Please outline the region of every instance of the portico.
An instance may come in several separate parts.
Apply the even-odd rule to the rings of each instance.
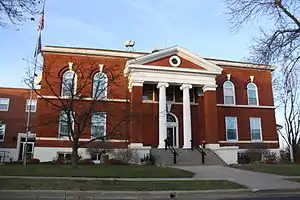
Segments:
[[[166,94],[167,88],[173,85],[179,86],[182,93],[182,123],[183,127],[182,148],[191,148],[192,131],[190,91],[193,88],[201,88],[203,91],[204,99],[209,103],[208,101],[216,101],[216,82],[215,77],[221,73],[222,69],[214,64],[205,60],[198,56],[191,53],[180,47],[176,46],[171,48],[149,54],[133,60],[127,61],[124,73],[129,79],[129,86],[130,91],[142,91],[143,84],[153,84],[158,90],[158,144],[157,148],[165,148],[165,143],[164,141],[167,137],[167,96]],[[208,126],[213,122],[213,115],[205,115],[209,123]],[[194,67],[182,62],[181,60],[188,60]],[[159,61],[166,59],[170,62],[168,63]],[[141,130],[138,126],[135,130]],[[212,130],[209,127],[208,130]]]

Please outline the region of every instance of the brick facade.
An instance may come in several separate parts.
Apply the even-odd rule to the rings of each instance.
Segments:
[[[115,79],[108,87],[107,100],[99,100],[95,105],[95,112],[103,112],[107,113],[106,132],[109,136],[112,148],[124,147],[128,144],[135,143],[156,148],[159,142],[159,108],[157,82],[148,81],[143,83],[132,82],[129,76],[124,76],[124,70],[129,60],[147,55],[143,53],[133,56],[128,52],[110,51],[116,55],[108,55],[109,50],[102,50],[104,55],[96,54],[74,53],[74,49],[70,48],[70,52],[48,51],[43,51],[44,64],[43,77],[41,81],[40,94],[46,99],[39,98],[36,124],[40,124],[36,130],[36,147],[55,148],[70,147],[70,142],[58,138],[60,109],[52,107],[51,102],[57,104],[59,100],[56,96],[60,96],[62,76],[65,71],[69,70],[69,62],[73,63],[73,68],[78,68],[78,88],[80,88],[81,80],[91,80],[80,91],[81,98],[75,101],[75,113],[79,113],[90,105],[93,90],[92,83],[92,76],[99,71],[99,64],[104,64],[103,72],[107,74],[109,79]],[[202,87],[203,92],[198,97],[195,90],[195,102],[191,103],[191,119],[192,139],[196,145],[205,145],[236,146],[242,149],[252,148],[255,144],[251,142],[249,117],[261,117],[262,135],[261,145],[267,148],[279,148],[276,126],[271,77],[271,70],[246,67],[238,67],[235,62],[233,66],[220,64],[215,64],[223,69],[220,75],[216,75],[216,89],[205,89],[206,86]],[[0,113],[2,118],[10,123],[18,123],[18,126],[7,127],[7,131],[13,132],[7,134],[5,142],[0,145],[7,147],[16,147],[16,141],[12,138],[19,132],[24,132],[25,112],[20,108],[25,105],[25,96],[20,95],[12,101],[10,113],[18,113],[18,119],[11,119],[12,115]],[[225,116],[237,117],[238,123],[238,142],[226,142]],[[171,111],[178,119],[179,148],[183,146],[183,102],[172,103]],[[227,80],[227,74],[231,74],[230,81],[234,84],[236,105],[224,105],[223,83]],[[254,82],[258,87],[259,106],[248,106],[247,97],[247,85],[250,81],[249,76],[254,76]],[[205,64],[193,62],[179,55],[182,63],[178,68],[206,71]],[[172,68],[169,63],[169,59],[173,54],[143,64],[152,67],[154,71],[162,67]],[[147,83],[154,86],[154,99],[150,101],[143,100],[143,88]],[[84,130],[83,140],[89,140],[91,136],[91,128],[89,124]],[[15,95],[23,91],[10,90],[11,94],[6,94],[2,91],[0,97],[7,95]],[[180,98],[182,91],[176,89],[176,97]],[[208,62],[217,63],[216,61],[207,59]],[[199,85],[192,86],[199,89]]]

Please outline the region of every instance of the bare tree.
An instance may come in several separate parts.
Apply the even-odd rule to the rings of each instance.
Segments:
[[[251,53],[250,60],[258,63],[267,64],[274,64],[282,66],[283,71],[291,71],[295,68],[299,68],[300,50],[299,48],[300,42],[299,38],[300,34],[300,2],[293,0],[227,0],[228,9],[231,23],[233,24],[233,29],[238,30],[244,25],[251,21],[258,20],[266,20],[264,27],[260,27],[261,32],[261,36],[255,40],[254,44],[251,48]]]
[[[284,139],[287,144],[291,146],[293,151],[293,155],[297,155],[299,153],[300,137],[300,91],[299,89],[300,85],[300,81],[297,72],[293,71],[294,72],[285,73],[284,76],[281,76],[281,82],[283,82],[282,87],[278,89],[278,94],[279,100],[282,104],[281,107],[283,110],[285,122],[284,127],[284,131],[278,131]]]
[[[5,27],[9,24],[18,25],[22,22],[28,19],[34,20],[34,15],[38,13],[38,8],[41,2],[40,0],[0,0],[0,26]]]
[[[256,38],[250,49],[250,55],[248,60],[258,63],[268,65],[274,65],[279,66],[273,77],[273,84],[275,91],[275,101],[277,105],[277,108],[282,109],[285,120],[284,131],[280,132],[287,144],[291,145],[295,154],[299,149],[299,123],[300,117],[299,113],[300,109],[299,104],[300,98],[298,89],[300,80],[299,78],[300,64],[300,1],[296,0],[226,0],[229,12],[230,21],[233,25],[233,30],[240,30],[243,26],[251,21],[253,22],[264,21],[260,28],[261,33],[260,37]]]
[[[52,124],[59,124],[60,132],[65,134],[60,136],[65,137],[71,142],[72,148],[72,166],[76,168],[78,160],[78,149],[84,147],[93,142],[100,142],[109,139],[122,139],[126,141],[129,139],[128,133],[124,131],[130,117],[128,103],[116,105],[109,105],[109,102],[105,101],[107,96],[113,95],[115,91],[120,91],[121,86],[124,87],[124,94],[126,88],[122,81],[124,81],[124,75],[119,64],[111,65],[105,67],[99,66],[93,58],[87,56],[81,60],[70,57],[63,59],[70,61],[68,66],[59,71],[57,67],[62,60],[53,58],[45,60],[42,69],[41,90],[34,86],[32,88],[39,98],[40,105],[44,102],[47,106],[47,112],[39,114],[39,118],[42,123],[35,126],[40,126]],[[106,126],[99,126],[106,117],[104,113],[99,111],[108,106],[109,108],[109,119],[114,122],[111,123],[108,131],[104,134]],[[29,86],[32,86],[32,77],[30,72],[26,79]],[[92,133],[91,137],[87,136],[87,131],[92,128]],[[86,140],[87,137],[90,139]]]

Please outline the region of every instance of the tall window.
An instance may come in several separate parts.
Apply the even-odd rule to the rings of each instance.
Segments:
[[[154,100],[154,85],[148,84],[144,84],[143,87],[143,94],[142,99],[145,100],[152,100],[150,101]]]
[[[225,117],[226,129],[226,140],[229,141],[237,141],[238,139],[237,121],[237,118],[235,117]]]
[[[37,100],[33,99],[32,99],[30,103],[30,99],[27,99],[26,102],[26,111],[27,113],[30,109],[30,112],[36,112],[37,102]]]
[[[9,105],[9,98],[0,98],[0,111],[8,111]]]
[[[0,124],[0,142],[4,141],[5,134],[5,130],[6,126],[5,124]]]
[[[106,134],[106,113],[104,113],[98,112],[100,113],[95,113],[92,115],[91,122],[91,137],[94,138],[95,138],[107,135]]]
[[[252,117],[250,119],[250,126],[251,140],[254,141],[261,141],[262,139],[261,123],[261,119],[260,118]]]
[[[105,73],[99,72],[94,75],[93,82],[93,98],[96,99],[101,99],[103,100],[107,98],[107,91],[108,79]]]
[[[67,113],[66,113],[63,111],[60,116],[59,123],[59,137],[68,137],[71,133],[71,128],[74,130],[74,119],[72,114],[70,117],[70,121],[68,121]],[[70,126],[69,123],[71,123],[71,127]]]
[[[74,95],[76,93],[77,77],[76,73],[73,71],[66,71],[63,75],[62,81],[61,92],[61,96],[67,97],[68,96]]]
[[[226,81],[223,85],[224,100],[224,104],[235,104],[235,89],[233,83],[230,81]]]
[[[257,86],[253,83],[249,83],[247,86],[247,91],[248,101],[248,105],[258,105],[258,99]]]

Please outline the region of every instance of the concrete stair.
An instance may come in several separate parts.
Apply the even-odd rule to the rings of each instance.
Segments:
[[[196,149],[192,150],[190,149],[175,149],[178,154],[177,158],[177,164],[175,164],[176,165],[203,165],[202,163],[202,156],[200,152]],[[173,158],[173,155],[170,150],[160,149],[153,149],[155,148],[151,149],[151,153],[156,159],[156,164],[161,165],[174,165]],[[206,154],[205,159],[205,165],[226,165],[226,163],[213,151],[209,149],[203,149]]]

